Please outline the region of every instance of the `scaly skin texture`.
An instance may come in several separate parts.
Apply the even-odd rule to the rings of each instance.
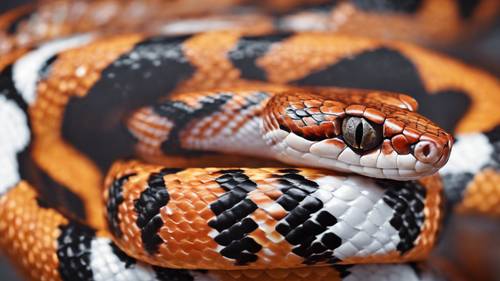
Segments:
[[[419,183],[411,183],[409,187],[397,186],[394,182],[374,183],[364,178],[307,169],[285,169],[271,168],[247,169],[191,168],[180,171],[134,162],[116,164],[112,167],[107,180],[107,217],[117,244],[132,256],[149,263],[172,268],[238,269],[245,268],[291,268],[311,265],[395,262],[419,259],[427,255],[434,244],[441,217],[441,183],[436,177],[424,179]],[[406,250],[399,239],[406,239],[405,235],[390,242],[379,238],[376,233],[350,221],[349,214],[358,213],[358,218],[380,229],[395,227],[401,233],[412,232],[415,226],[420,234],[412,238],[414,245]],[[375,219],[375,214],[391,205],[389,197],[394,193],[405,199],[399,203],[422,205],[411,212],[417,212],[409,218],[403,218],[410,210],[403,211],[397,210],[392,217],[379,212],[380,218]],[[404,197],[405,192],[412,192],[414,188],[422,188],[423,198]],[[359,229],[350,235],[339,229],[349,226]],[[396,224],[393,218],[401,216],[404,222],[402,227]],[[351,247],[366,249],[366,253],[347,250]],[[343,192],[353,192],[359,195],[352,199]],[[370,241],[360,242],[353,236],[364,237]],[[337,218],[337,222],[322,220],[333,216]],[[339,211],[341,205],[350,206],[349,210]],[[314,237],[318,242],[305,242]],[[392,190],[377,189],[377,184],[382,187]],[[369,204],[359,202],[363,200],[371,200]],[[323,244],[324,250],[314,249]],[[424,217],[424,221],[418,221],[417,217]],[[328,226],[338,230],[328,231]]]
[[[126,17],[129,5],[108,0],[85,2],[50,1],[38,8],[20,8],[0,18],[0,114],[2,160],[6,164],[0,184],[0,244],[30,279],[53,280],[91,279],[102,280],[160,280],[210,278],[217,280],[347,280],[383,277],[389,280],[406,280],[425,277],[407,265],[380,267],[360,266],[351,264],[399,262],[424,259],[434,246],[442,217],[442,184],[456,184],[458,211],[499,214],[492,194],[498,194],[498,110],[500,87],[497,78],[411,44],[351,36],[351,28],[366,30],[359,35],[380,38],[381,33],[406,40],[411,28],[416,41],[441,39],[451,40],[464,29],[457,2],[442,1],[453,9],[438,10],[432,0],[396,11],[402,7],[371,7],[362,1],[342,2],[322,16],[321,25],[308,30],[337,31],[337,34],[323,33],[268,34],[280,23],[281,28],[296,30],[302,27],[285,26],[312,14],[286,14],[276,21],[260,14],[248,14],[246,18],[214,15],[203,23],[223,21],[222,30],[231,24],[237,30],[171,37],[150,35],[192,32],[170,16],[189,16],[197,11],[173,8],[187,3],[151,1],[137,17]],[[458,169],[447,171],[442,182],[437,175],[406,183],[341,175],[331,171],[303,169],[283,169],[282,164],[270,162],[252,164],[255,168],[191,168],[181,171],[135,162],[116,162],[105,182],[104,176],[111,164],[124,157],[142,157],[171,167],[218,166],[220,155],[202,152],[207,150],[228,153],[240,152],[256,156],[267,154],[266,142],[253,138],[261,123],[253,116],[260,112],[275,113],[267,129],[286,128],[295,135],[330,137],[324,128],[329,126],[338,138],[340,118],[359,116],[383,126],[384,142],[378,146],[383,156],[396,155],[386,165],[409,166],[397,157],[418,152],[417,139],[433,142],[437,152],[436,169],[447,160],[452,138],[432,122],[414,112],[419,102],[423,114],[449,131],[477,134],[478,140],[489,147],[480,154],[482,160],[465,180],[455,181]],[[472,25],[491,19],[499,2],[484,0],[467,15]],[[323,126],[315,126],[307,116],[290,122],[289,109],[332,114]],[[246,156],[222,156],[225,167],[240,167],[251,162]],[[200,11],[223,9],[237,2],[216,0],[197,6]],[[202,142],[210,140],[219,148],[232,142],[239,145],[231,151],[213,149]],[[212,269],[207,272],[160,268],[139,262],[134,258],[171,268]],[[304,86],[344,87],[348,90],[299,89]],[[304,147],[305,139],[290,141],[290,147]],[[47,40],[99,29],[91,34],[80,34],[66,39]],[[90,17],[98,11],[108,11],[108,17]],[[439,20],[448,24],[433,25],[428,17]],[[348,98],[338,95],[338,90],[354,94]],[[263,107],[269,97],[273,106]],[[318,92],[327,98],[318,102]],[[280,6],[279,0],[269,4]]]

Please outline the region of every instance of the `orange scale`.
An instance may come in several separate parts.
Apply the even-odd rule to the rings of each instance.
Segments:
[[[167,190],[170,197],[170,201],[177,201],[182,202],[184,199],[186,195],[185,195],[180,192],[179,192],[177,188],[173,189],[175,188],[168,187],[168,184],[167,186]]]
[[[322,134],[319,134],[330,138],[333,137],[334,137],[340,134],[340,125],[339,127],[336,123],[328,122],[322,122],[318,128],[321,130]]]
[[[219,260],[221,255],[214,251],[214,247],[210,247],[210,244],[213,244],[211,243],[206,247],[202,248],[201,251],[203,253],[204,259],[209,260],[207,261],[215,260]]]
[[[176,209],[174,205],[171,209],[176,210],[173,213],[169,214],[162,212],[161,216],[162,216],[163,221],[167,223],[168,222],[176,224],[179,223],[184,220],[184,217],[182,213],[177,210]]]
[[[306,100],[304,101],[304,105],[309,108],[316,108],[321,106],[322,105],[321,101],[312,99],[310,100]]]
[[[182,232],[188,233],[193,231],[195,230],[191,227],[190,223],[188,223],[183,217],[183,219],[179,224],[178,222],[178,226],[181,230],[181,232]]]
[[[316,130],[316,126],[310,126],[302,128],[302,132],[304,137],[306,138],[312,136],[321,136],[324,134],[320,131]]]
[[[399,135],[394,136],[391,140],[391,142],[392,146],[397,153],[398,151],[398,154],[408,154],[410,151],[410,144],[404,135],[399,134]]]
[[[391,118],[387,118],[384,123],[383,129],[384,133],[382,134],[387,137],[391,137],[402,132],[403,132],[404,125],[405,124],[397,120]]]
[[[191,223],[193,228],[196,229],[202,229],[207,228],[208,221],[210,221],[211,220],[207,220],[196,216],[195,217]],[[207,239],[211,239],[211,238],[203,236],[203,237],[198,236],[196,239],[204,240]]]
[[[326,100],[323,102],[323,106],[330,107],[340,107],[344,108],[345,106],[345,104],[341,102],[330,100]]]
[[[338,118],[339,120],[339,116],[331,114],[325,114],[324,113],[323,118],[324,121],[321,122],[335,122]]]
[[[407,139],[410,143],[414,143],[418,141],[421,135],[418,131],[412,128],[407,127],[403,129],[403,134]]]
[[[358,116],[362,116],[366,108],[366,106],[362,105],[349,105],[349,106],[345,108],[345,113],[351,115]]]
[[[392,153],[394,150],[393,148],[390,140],[384,140],[384,142],[382,144],[381,150],[383,154],[387,155]]]
[[[192,210],[192,206],[189,202],[183,201],[181,201],[177,203],[176,206],[178,208],[185,211],[187,210],[189,210],[187,211]]]
[[[329,106],[323,105],[325,106],[320,107],[320,111],[325,114],[332,114],[337,116],[341,116],[341,117],[345,116],[345,110],[344,112],[345,107],[344,105],[340,106]]]
[[[182,250],[179,244],[174,242],[173,243],[169,243],[168,241],[161,246],[164,247],[165,247],[167,251],[168,252],[175,253]]]
[[[373,108],[366,108],[366,109],[363,114],[363,118],[364,117],[370,121],[371,121],[377,124],[383,124],[385,120],[386,116],[385,114],[378,110]]]

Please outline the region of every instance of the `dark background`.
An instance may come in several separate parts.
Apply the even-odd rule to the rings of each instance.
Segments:
[[[463,217],[452,219],[449,227],[445,230],[444,237],[437,252],[451,254],[456,257],[453,261],[469,263],[473,260],[477,263],[481,264],[481,280],[488,278],[492,278],[492,280],[500,280],[500,236],[500,226],[499,221],[485,218]],[[446,49],[440,50],[452,56],[484,69],[500,77],[500,18],[495,25],[482,33],[477,35],[474,39],[458,44],[450,49]],[[6,259],[0,256],[0,280],[11,281],[21,281],[22,279],[13,270]],[[0,0],[0,13],[22,4],[32,2],[28,0]],[[467,251],[472,250],[480,253],[473,256],[464,257],[462,252],[456,252],[459,250],[449,250],[457,248],[458,245],[461,250]],[[470,270],[465,266],[459,267],[465,271]],[[477,276],[473,279],[479,280]]]

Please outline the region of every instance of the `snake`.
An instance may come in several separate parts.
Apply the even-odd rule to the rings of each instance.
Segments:
[[[422,42],[457,39],[462,19],[480,25],[493,16],[490,9],[499,3],[485,0],[472,6],[449,0],[453,15],[439,12],[431,1],[352,1],[309,7],[305,1],[260,3],[264,11],[224,11],[246,3],[212,0],[194,5],[188,1],[54,1],[20,7],[0,17],[0,132],[2,170],[0,177],[0,248],[29,280],[446,280],[446,276],[419,262],[428,258],[450,212],[499,216],[500,118],[500,84],[497,78],[483,71],[414,44],[390,39]],[[455,24],[439,28],[424,22],[438,14]],[[384,21],[395,26],[373,26],[354,33],[353,28]],[[404,31],[416,26],[414,37]]]

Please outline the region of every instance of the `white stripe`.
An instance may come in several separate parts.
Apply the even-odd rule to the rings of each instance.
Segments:
[[[36,96],[36,88],[39,77],[39,72],[48,59],[57,54],[65,50],[83,45],[91,41],[94,35],[90,34],[82,34],[49,42],[30,52],[18,60],[13,67],[13,78],[15,86],[24,99],[28,104],[32,104],[35,100]]]
[[[0,96],[0,133],[0,162],[0,195],[4,193],[8,188],[12,187],[20,180],[19,169],[19,165],[17,161],[17,153],[23,150],[28,145],[30,138],[30,134],[26,116],[22,109],[18,107],[16,103],[3,96]]]
[[[96,238],[91,243],[90,267],[91,267],[93,274],[93,279],[96,281],[152,281],[157,280],[155,271],[149,266],[139,263],[135,263],[127,268],[125,263],[118,258],[113,251],[110,245],[111,240],[104,238]]]

